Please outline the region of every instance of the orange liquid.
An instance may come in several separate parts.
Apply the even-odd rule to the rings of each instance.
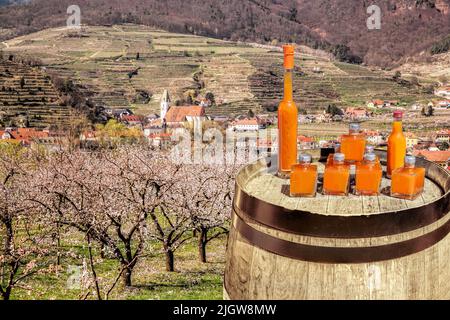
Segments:
[[[323,193],[329,195],[347,195],[349,189],[350,171],[348,166],[344,164],[333,164],[327,166],[325,170],[324,177]]]
[[[290,192],[291,196],[296,197],[314,197],[316,193],[317,185],[317,177],[318,177],[316,165],[310,165],[298,164],[293,166],[290,179]]]
[[[402,131],[402,121],[395,121],[393,124],[393,129],[391,134],[388,139],[387,165],[387,176],[391,178],[392,172],[396,169],[404,167],[404,159],[406,155],[406,139]]]
[[[391,191],[391,196],[399,198],[412,200],[418,197],[422,193],[424,185],[425,173],[425,168],[399,168],[394,170],[392,174]]]
[[[341,136],[341,153],[344,153],[345,155],[346,162],[353,162],[362,161],[364,157],[366,142],[364,134],[349,134]]]
[[[332,165],[334,160],[334,154],[330,154],[327,159],[326,165]]]
[[[378,195],[380,187],[382,176],[382,171],[381,167],[377,162],[369,163],[364,162],[360,165],[356,167],[356,195]]]
[[[425,179],[425,175],[426,171],[425,168],[416,167],[415,170],[417,175],[416,186],[417,192],[421,193],[423,191],[424,187]]]
[[[290,173],[292,166],[297,163],[297,143],[298,121],[298,110],[293,100],[292,87],[292,72],[287,71],[285,75],[285,95],[283,101],[280,103],[278,111],[279,149],[279,173]]]

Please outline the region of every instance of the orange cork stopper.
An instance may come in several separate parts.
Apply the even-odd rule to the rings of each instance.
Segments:
[[[284,59],[284,68],[287,69],[293,69],[294,67],[294,54],[295,48],[294,50],[294,45],[286,44],[287,45],[283,45]]]

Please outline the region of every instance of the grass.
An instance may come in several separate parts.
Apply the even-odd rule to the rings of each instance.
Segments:
[[[195,239],[187,243],[175,253],[175,272],[165,272],[165,257],[160,251],[160,243],[150,243],[150,247],[155,248],[155,254],[141,259],[133,272],[133,286],[125,288],[120,284],[115,288],[110,297],[111,299],[130,300],[218,300],[222,299],[222,281],[225,259],[225,253],[226,237],[222,237],[212,241],[207,247],[208,263],[199,262]],[[69,270],[74,267],[81,267],[79,259],[75,260],[68,258],[63,258],[62,263],[58,272],[41,273],[27,280],[21,287],[14,290],[11,299],[30,300],[34,299],[53,300],[72,300],[80,298],[82,292],[78,289],[72,289],[67,285],[70,275]],[[96,261],[96,269],[101,282],[106,281],[111,282],[118,274],[118,265],[115,259],[104,259]],[[65,243],[66,247],[85,257],[87,262],[87,248],[82,246],[79,238],[76,236],[70,240],[70,245]],[[92,292],[88,299],[94,299],[96,295]]]

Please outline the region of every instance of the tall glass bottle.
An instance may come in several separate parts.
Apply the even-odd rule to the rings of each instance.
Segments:
[[[298,111],[293,99],[293,80],[294,58],[294,45],[283,45],[284,55],[284,67],[285,71],[284,76],[284,97],[279,106],[278,111],[278,128],[279,150],[278,172],[280,176],[286,177],[290,174],[292,166],[297,163],[297,141],[298,119]]]
[[[403,133],[402,125],[402,121],[403,113],[400,111],[396,111],[393,113],[394,121],[392,127],[392,131],[388,139],[387,164],[387,177],[391,177],[394,170],[398,168],[402,168],[404,165],[404,161],[406,154],[406,139]]]

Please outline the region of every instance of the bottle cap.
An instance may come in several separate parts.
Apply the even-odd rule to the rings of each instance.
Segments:
[[[302,163],[309,163],[313,160],[312,159],[311,155],[307,154],[302,154],[300,155],[299,156],[299,162]]]
[[[290,44],[285,44],[287,45],[283,45],[284,59],[284,68],[287,69],[293,69],[294,67],[294,54],[295,50],[294,45]]]
[[[360,124],[358,123],[350,123],[349,127],[351,131],[360,131]]]
[[[334,161],[339,162],[341,162],[345,160],[345,155],[342,153],[338,153],[334,154]]]
[[[367,161],[375,161],[376,159],[376,155],[373,153],[367,153],[364,155],[364,159]]]
[[[403,116],[403,112],[399,110],[397,110],[393,112],[393,116],[395,119],[399,119],[400,117],[400,120]]]
[[[414,156],[409,156],[409,155],[405,157],[405,164],[410,165],[415,165],[416,161],[416,157]]]
[[[365,153],[374,153],[375,147],[371,145],[367,145],[365,148]]]

